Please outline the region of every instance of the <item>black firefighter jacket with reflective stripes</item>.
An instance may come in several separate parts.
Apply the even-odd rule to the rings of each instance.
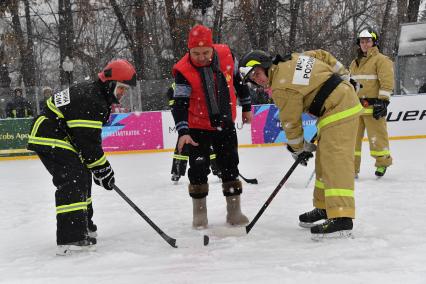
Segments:
[[[49,151],[56,147],[69,150],[79,154],[85,164],[90,168],[104,164],[106,160],[102,147],[102,140],[101,136],[102,126],[108,121],[113,97],[105,89],[107,87],[98,81],[90,83],[86,82],[74,85],[67,89],[55,94],[47,100],[45,109],[39,117],[35,118],[29,138],[28,149],[36,151]]]

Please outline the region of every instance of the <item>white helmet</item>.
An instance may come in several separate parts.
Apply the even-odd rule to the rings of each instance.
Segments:
[[[360,45],[360,38],[371,38],[373,42],[373,46],[376,46],[378,43],[378,36],[376,32],[372,30],[367,29],[363,29],[359,34],[357,38],[357,45]]]

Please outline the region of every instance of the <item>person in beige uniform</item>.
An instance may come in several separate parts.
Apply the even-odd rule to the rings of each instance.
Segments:
[[[375,165],[376,169],[375,174],[377,177],[381,177],[385,174],[386,170],[392,163],[392,158],[390,154],[386,120],[387,108],[394,84],[393,62],[379,51],[377,44],[378,37],[376,33],[368,30],[363,30],[358,37],[357,43],[359,47],[358,52],[358,57],[351,62],[350,69],[351,77],[363,85],[358,94],[359,99],[364,107],[364,112],[360,119],[357,136],[355,152],[355,177],[357,178],[360,171],[362,139],[366,129],[370,148],[370,154],[376,161]]]
[[[288,140],[287,148],[296,160],[301,154],[303,158],[301,164],[305,166],[309,158],[313,156],[311,152],[316,151],[315,167],[316,175],[313,203],[315,209],[299,216],[300,225],[304,227],[310,227],[312,239],[335,237],[349,237],[352,231],[355,214],[354,185],[353,170],[355,142],[359,117],[362,111],[362,107],[352,85],[341,77],[348,79],[348,72],[339,61],[329,53],[323,50],[307,51],[301,54],[294,53],[284,58],[278,56],[273,59],[266,52],[255,50],[246,54],[240,61],[240,72],[246,80],[265,87],[271,87],[273,100],[280,111],[280,119]],[[317,146],[304,140],[301,116],[303,112],[308,112],[317,117]],[[315,222],[326,219],[323,224],[315,224]]]

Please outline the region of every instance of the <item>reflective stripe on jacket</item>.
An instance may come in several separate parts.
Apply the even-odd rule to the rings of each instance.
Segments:
[[[330,78],[333,73],[341,75],[347,75],[348,71],[329,53],[323,50],[306,51],[302,54],[293,53],[290,60],[272,66],[269,71],[268,75],[270,85],[272,89],[272,96],[275,103],[280,109],[280,119],[290,145],[295,151],[303,149],[303,142],[302,113],[307,112],[314,98],[326,80]],[[318,119],[317,124],[318,131],[339,122],[351,119],[360,114],[362,108],[351,84],[346,81],[342,81],[326,100],[323,106],[324,114]]]
[[[350,68],[351,77],[353,78],[363,85],[363,86],[358,93],[358,98],[376,98],[389,100],[394,87],[394,79],[393,62],[386,56],[380,53],[377,47],[373,47],[367,51],[367,56],[363,56],[352,61]]]

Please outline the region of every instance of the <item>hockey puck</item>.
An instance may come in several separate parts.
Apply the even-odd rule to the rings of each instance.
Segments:
[[[207,246],[209,243],[209,237],[206,235],[203,236],[204,246]]]

